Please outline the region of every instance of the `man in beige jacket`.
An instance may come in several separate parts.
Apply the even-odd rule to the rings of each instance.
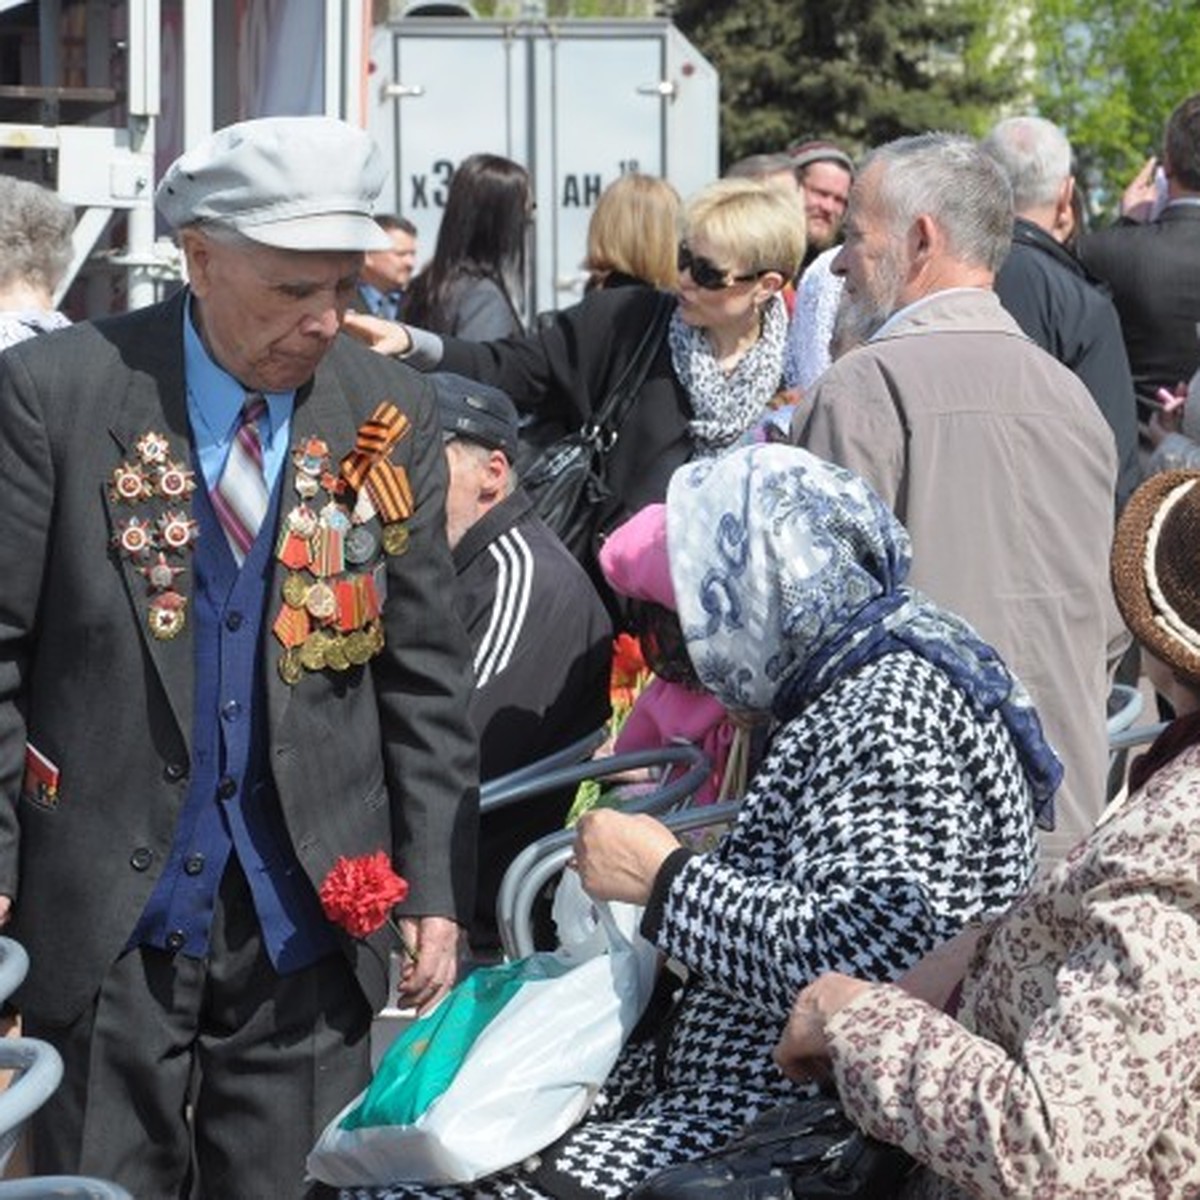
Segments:
[[[870,156],[853,188],[843,247],[832,268],[845,279],[844,319],[869,337],[822,375],[794,426],[795,441],[864,476],[893,508],[914,539],[913,584],[973,623],[1028,687],[1065,769],[1053,833],[1043,834],[1043,861],[1056,861],[1091,829],[1105,804],[1106,747],[1105,710],[1111,653],[1124,647],[1124,631],[1112,599],[1107,570],[1117,463],[1113,435],[1081,381],[1026,337],[992,292],[993,278],[1010,244],[1013,215],[1010,187],[999,167],[968,138],[928,133],[888,143]]]

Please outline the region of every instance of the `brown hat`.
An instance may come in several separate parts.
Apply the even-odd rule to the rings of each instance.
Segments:
[[[1123,618],[1138,642],[1181,678],[1200,685],[1200,551],[1200,469],[1166,471],[1148,478],[1131,496],[1117,524],[1111,559],[1111,576],[1115,597]]]

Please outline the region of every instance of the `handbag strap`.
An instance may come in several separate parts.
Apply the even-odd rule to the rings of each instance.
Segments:
[[[657,296],[658,304],[653,318],[647,326],[631,358],[620,376],[605,398],[589,425],[594,432],[597,446],[604,454],[610,449],[633,401],[639,393],[664,337],[675,305],[674,297],[666,293]]]

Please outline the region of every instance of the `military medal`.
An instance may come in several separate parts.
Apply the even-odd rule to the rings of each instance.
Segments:
[[[303,667],[309,671],[321,670],[325,664],[325,657],[324,648],[325,644],[324,635],[318,631],[309,636],[299,648],[298,654]]]
[[[140,464],[123,463],[113,471],[110,493],[115,502],[137,503],[151,498],[153,494],[153,487]]]
[[[123,552],[132,558],[141,558],[154,547],[154,533],[147,520],[136,516],[132,516],[117,528],[116,542]]]
[[[153,598],[149,607],[147,616],[150,633],[158,640],[172,640],[184,629],[187,599],[175,591],[165,591]]]
[[[331,586],[323,581],[318,581],[309,588],[305,602],[305,608],[315,618],[321,621],[327,621],[336,614],[336,596]]]
[[[147,580],[150,586],[157,591],[164,591],[172,587],[176,576],[182,573],[185,568],[174,566],[168,562],[164,553],[160,551],[155,560],[138,568],[140,572]]]
[[[372,657],[371,640],[368,634],[362,628],[346,634],[343,640],[343,645],[348,662],[353,665],[364,665]]]
[[[135,448],[142,463],[151,466],[161,464],[165,462],[170,449],[169,442],[165,436],[153,431],[148,431],[135,442]]]
[[[185,513],[169,509],[159,517],[158,524],[159,536],[163,544],[170,549],[178,551],[185,549],[198,535],[198,524]]]
[[[404,554],[408,549],[409,535],[407,525],[401,522],[395,522],[382,527],[382,544],[385,551],[388,555],[397,556]]]
[[[324,650],[325,654],[325,665],[332,670],[340,672],[349,669],[350,661],[341,638],[333,637],[325,644]]]
[[[310,476],[297,473],[294,484],[295,489],[302,499],[311,499],[316,496],[320,489],[319,480]]]
[[[302,678],[304,670],[299,648],[295,647],[287,647],[279,659],[278,667],[279,673],[284,682],[290,686],[294,686]]]
[[[195,489],[195,480],[193,471],[184,468],[181,463],[171,462],[159,469],[156,479],[158,492],[166,499],[177,500],[190,495]]]
[[[293,571],[286,577],[282,586],[282,595],[287,605],[296,609],[304,608],[309,591],[310,585],[302,574]]]
[[[362,525],[352,526],[346,535],[343,550],[346,561],[358,567],[371,561],[377,551],[378,543],[374,534],[369,527]]]

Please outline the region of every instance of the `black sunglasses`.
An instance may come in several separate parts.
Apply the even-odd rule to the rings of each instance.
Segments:
[[[731,275],[729,271],[723,270],[704,257],[693,254],[686,242],[681,242],[678,247],[677,256],[677,268],[680,272],[687,270],[696,285],[705,290],[720,291],[739,283],[753,280],[771,272],[771,268],[746,274]]]

